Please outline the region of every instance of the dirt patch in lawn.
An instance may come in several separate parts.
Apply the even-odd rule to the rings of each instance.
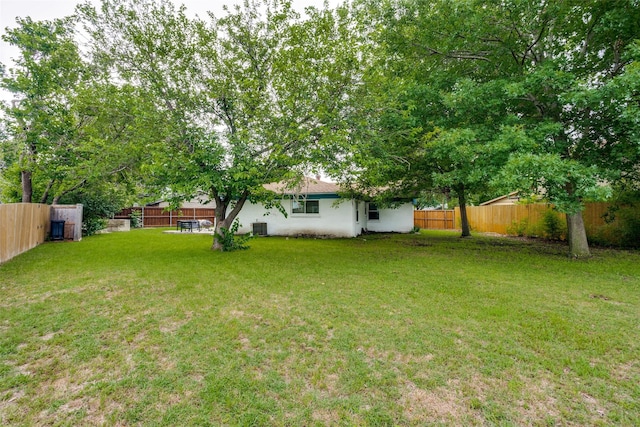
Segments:
[[[403,414],[407,420],[414,422],[419,421],[427,423],[450,422],[455,422],[467,417],[470,413],[463,403],[463,397],[455,387],[438,387],[432,390],[422,389],[418,387],[411,381],[407,381],[401,393],[399,403],[403,409]]]

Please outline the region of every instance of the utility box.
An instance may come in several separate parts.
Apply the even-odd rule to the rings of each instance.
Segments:
[[[64,233],[65,221],[61,220],[52,220],[51,223],[51,227],[50,234],[51,240],[64,240]]]
[[[252,223],[253,235],[266,236],[267,236],[267,223],[263,222],[255,222],[257,223]]]

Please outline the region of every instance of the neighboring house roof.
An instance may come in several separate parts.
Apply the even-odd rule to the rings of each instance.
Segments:
[[[480,204],[480,206],[495,205],[510,205],[514,204],[520,200],[517,190],[506,195],[501,196],[485,202]]]
[[[290,184],[281,182],[275,183],[265,184],[264,188],[279,194],[293,195],[300,194],[337,194],[341,189],[338,184],[319,180],[319,179],[306,177],[302,182],[294,187]]]

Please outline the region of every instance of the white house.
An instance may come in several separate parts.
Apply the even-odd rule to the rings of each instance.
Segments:
[[[281,184],[271,184],[265,187],[283,196],[279,202],[287,214],[287,218],[276,208],[267,209],[261,204],[246,203],[237,217],[241,225],[239,232],[248,233],[286,236],[303,235],[312,235],[338,237],[356,237],[364,231],[379,232],[397,232],[404,233],[411,232],[414,226],[413,215],[414,207],[410,202],[403,203],[395,208],[382,208],[372,203],[360,200],[340,197],[338,184],[307,178],[301,188],[294,190],[284,188]]]

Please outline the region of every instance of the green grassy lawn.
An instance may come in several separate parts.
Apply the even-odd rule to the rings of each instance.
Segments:
[[[203,235],[168,235],[152,229],[89,237],[78,243],[47,243],[0,266],[0,425],[577,425],[640,425],[640,253],[595,249],[593,258],[583,262],[566,258],[566,247],[546,243],[476,236],[463,241],[456,233],[424,232],[418,235],[379,235],[333,240],[259,238],[252,241],[250,250],[232,253],[210,252],[211,237]]]

